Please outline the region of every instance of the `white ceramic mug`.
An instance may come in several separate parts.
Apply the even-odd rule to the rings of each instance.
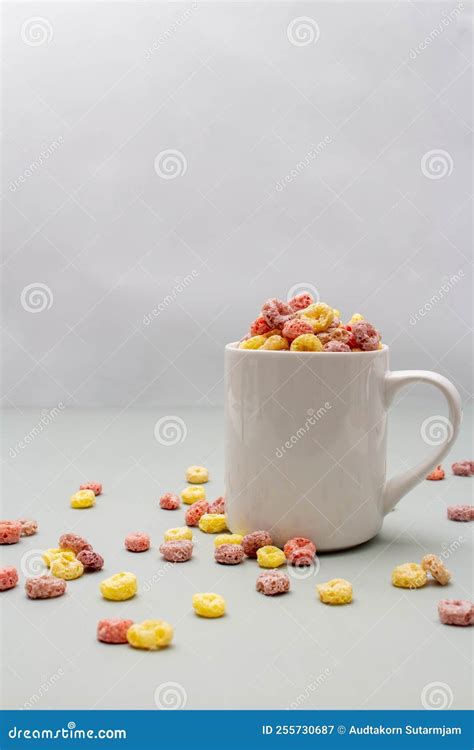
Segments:
[[[225,492],[229,525],[233,532],[245,534],[258,529],[270,530],[275,544],[281,545],[291,537],[304,536],[314,539],[320,552],[347,548],[369,540],[380,531],[385,514],[445,456],[457,436],[462,414],[459,393],[450,381],[437,373],[419,370],[390,372],[388,346],[373,352],[354,353],[254,351],[241,349],[234,343],[226,346],[226,453]],[[449,417],[438,425],[446,434],[431,456],[414,467],[386,481],[387,412],[395,393],[402,387],[417,382],[435,385],[448,401]]]

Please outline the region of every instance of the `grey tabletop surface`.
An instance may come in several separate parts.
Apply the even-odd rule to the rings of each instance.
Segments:
[[[320,556],[319,569],[300,579],[292,576],[290,594],[272,598],[256,593],[257,562],[249,560],[235,567],[218,565],[213,558],[213,536],[196,531],[194,559],[183,565],[166,564],[157,551],[165,530],[183,524],[184,512],[159,510],[158,497],[165,491],[178,492],[185,487],[184,471],[189,464],[206,464],[212,475],[206,489],[210,499],[223,493],[223,414],[219,408],[158,407],[139,410],[111,410],[3,411],[3,518],[32,517],[39,522],[38,534],[0,548],[1,564],[18,566],[21,585],[0,595],[2,631],[2,705],[7,708],[151,709],[158,708],[218,709],[235,708],[311,709],[320,708],[411,709],[431,707],[469,708],[471,704],[472,629],[440,625],[436,609],[440,598],[471,598],[472,524],[447,521],[447,505],[472,503],[472,479],[453,476],[448,468],[453,460],[472,458],[468,413],[456,446],[444,463],[447,473],[444,482],[422,482],[386,518],[380,535],[360,548]],[[69,530],[84,535],[105,558],[105,569],[69,582],[66,595],[55,600],[31,601],[24,594],[24,577],[45,572],[39,553],[57,545],[59,535]],[[429,415],[443,413],[441,401],[418,398],[416,390],[392,409],[389,432],[389,473],[406,467],[429,450],[420,437],[420,424]],[[156,652],[139,651],[125,645],[106,645],[96,641],[97,620],[109,617],[165,619],[176,628],[172,647]],[[397,589],[390,584],[391,568],[405,561],[419,561],[427,551],[442,555],[454,577],[445,589],[432,582],[416,591]],[[139,581],[139,595],[121,604],[104,600],[99,593],[100,580],[122,570],[135,572]],[[352,604],[342,607],[324,606],[315,595],[316,583],[336,577],[350,579],[355,590]],[[190,598],[198,591],[215,591],[226,597],[228,612],[222,619],[205,620],[194,615]],[[168,447],[155,440],[154,423],[164,415],[177,415],[185,425],[186,439]],[[79,511],[69,508],[69,497],[83,481],[102,481],[105,490],[92,510]],[[139,555],[125,551],[123,541],[126,533],[142,529],[151,535],[152,549]]]

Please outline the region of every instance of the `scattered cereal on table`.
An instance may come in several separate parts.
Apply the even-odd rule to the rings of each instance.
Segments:
[[[204,500],[200,500],[192,505],[188,508],[185,514],[185,523],[189,526],[193,527],[198,525],[200,519],[204,514],[209,512],[209,506],[208,502]]]
[[[203,532],[208,533],[219,533],[228,530],[227,527],[226,517],[224,514],[220,514],[206,513],[199,518],[199,527]]]
[[[65,593],[67,585],[66,580],[49,575],[45,575],[41,576],[28,578],[25,583],[25,589],[27,596],[31,599],[45,599],[59,597]]]
[[[204,488],[199,486],[189,486],[184,489],[181,493],[181,498],[185,504],[190,505],[194,503],[202,500],[206,500],[206,493]]]
[[[109,618],[100,620],[97,626],[97,637],[99,641],[112,644],[123,644],[127,643],[127,630],[134,624],[132,620],[126,619]]]
[[[116,601],[123,601],[131,598],[137,593],[138,585],[137,578],[133,573],[127,572],[120,572],[102,581],[100,585],[100,592],[105,599]]]
[[[321,602],[333,605],[342,605],[350,603],[353,595],[351,583],[344,579],[337,578],[316,586]]]
[[[215,547],[214,557],[216,562],[228,565],[235,565],[241,563],[245,556],[242,546],[237,544],[222,544]]]
[[[451,573],[445,566],[439,557],[434,554],[426,554],[421,561],[421,565],[424,570],[432,575],[433,579],[441,585],[447,585],[451,578]]]
[[[192,484],[198,484],[205,483],[209,481],[209,474],[208,469],[202,466],[194,465],[189,467],[186,471],[186,481]]]
[[[149,550],[150,546],[150,538],[148,534],[141,532],[135,532],[127,535],[124,542],[125,547],[128,551],[135,552],[141,552]]]
[[[82,490],[89,490],[93,491],[96,496],[101,495],[103,490],[102,484],[97,482],[91,482],[89,483],[81,484],[79,489]]]
[[[19,523],[21,524],[21,536],[31,536],[37,533],[38,529],[38,525],[36,521],[32,519],[19,519]]]
[[[18,573],[16,568],[12,566],[7,566],[9,567],[0,568],[0,591],[8,590],[13,588],[17,585],[19,578]]]
[[[193,533],[191,529],[185,526],[186,527],[178,527],[169,529],[165,532],[164,536],[164,540],[166,541],[193,540]]]
[[[95,495],[93,491],[89,489],[81,490],[72,495],[70,500],[70,504],[72,508],[77,509],[84,509],[92,507],[95,505]]]
[[[193,595],[192,602],[194,610],[199,616],[209,618],[217,618],[223,616],[226,610],[226,603],[224,598],[220,594],[210,593],[197,593]]]
[[[55,548],[51,548],[46,550],[42,554],[42,558],[45,564],[50,567],[53,561],[58,558],[62,558],[68,561],[72,561],[76,559],[75,551],[71,549]]]
[[[169,492],[162,495],[159,500],[159,504],[161,509],[170,510],[175,510],[179,508],[181,504],[180,498],[176,495]]]
[[[155,650],[166,647],[171,643],[173,636],[173,629],[171,625],[163,620],[154,620],[150,619],[142,622],[133,624],[127,631],[127,641],[133,647],[148,650]]]
[[[76,555],[83,550],[92,550],[92,545],[84,538],[80,536],[73,533],[67,533],[60,536],[59,541],[59,547],[64,550],[72,550]]]
[[[179,563],[187,561],[191,559],[193,551],[193,543],[188,540],[177,540],[175,541],[168,541],[161,544],[159,550],[166,561]]]
[[[224,533],[217,535],[214,539],[214,545],[217,546],[224,544],[233,544],[240,545],[242,544],[243,536],[239,534]]]
[[[410,589],[423,587],[426,584],[427,578],[425,570],[418,563],[408,562],[395,567],[392,572],[392,584],[397,587]]]
[[[73,580],[82,576],[84,572],[84,565],[77,559],[69,560],[62,556],[58,556],[51,562],[50,571],[52,576],[66,580]]]
[[[294,537],[286,542],[283,548],[284,554],[290,563],[294,564],[294,557],[297,550],[302,549],[305,551],[305,556],[313,559],[316,553],[316,546],[310,539],[302,537]]]
[[[104,560],[102,556],[98,553],[92,550],[84,549],[77,554],[77,560],[83,564],[85,571],[97,571],[102,569],[104,565]]]
[[[452,506],[448,506],[447,511],[447,516],[449,520],[461,522],[467,522],[474,519],[474,506],[468,505],[456,505]]]
[[[470,626],[474,624],[474,604],[468,600],[450,599],[440,600],[438,607],[438,612],[441,623],[448,625],[463,626]]]
[[[242,540],[242,546],[247,557],[256,558],[258,549],[265,546],[270,546],[274,543],[269,532],[262,530],[257,530],[244,536]]]
[[[271,596],[286,593],[290,590],[290,580],[287,574],[279,570],[273,569],[261,573],[258,577],[256,583],[256,590],[267,596]]]
[[[441,465],[438,465],[433,471],[426,476],[426,479],[430,481],[439,481],[444,479],[445,477],[445,473]]]
[[[208,512],[212,514],[225,514],[225,500],[223,496],[220,496],[214,501],[210,504]]]
[[[15,544],[19,542],[22,532],[22,526],[19,521],[11,520],[0,520],[0,544],[4,545],[7,544]]]
[[[283,551],[277,547],[272,545],[266,545],[257,549],[257,561],[261,568],[275,568],[279,567],[287,562],[286,557]]]
[[[451,468],[454,475],[467,477],[471,476],[472,472],[471,466],[471,462],[466,460],[467,461],[457,462],[453,463]]]

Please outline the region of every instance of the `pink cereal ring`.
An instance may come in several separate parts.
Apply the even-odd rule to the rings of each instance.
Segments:
[[[170,562],[185,562],[192,558],[193,544],[190,540],[177,540],[175,541],[171,541],[165,542],[160,546],[159,550],[163,557]]]
[[[101,570],[104,565],[104,560],[102,556],[98,553],[92,550],[84,549],[77,554],[77,560],[82,563],[85,569],[89,571],[94,571]]]
[[[96,496],[101,495],[103,490],[102,484],[100,483],[95,482],[91,482],[89,483],[85,483],[80,485],[80,490],[92,490]]]
[[[38,525],[36,521],[31,519],[19,519],[19,523],[21,524],[21,536],[30,536],[36,534],[38,529]]]
[[[290,558],[291,554],[298,548],[310,548],[312,551],[313,557],[316,553],[316,546],[310,539],[302,537],[294,537],[286,542],[283,548],[286,557]]]
[[[186,512],[185,517],[185,522],[187,526],[197,526],[201,517],[205,514],[209,512],[209,505],[206,500],[202,500],[196,502],[190,506]]]
[[[334,340],[330,340],[329,342],[324,345],[323,349],[327,352],[351,352],[351,347],[341,341]]]
[[[19,521],[5,520],[0,520],[0,544],[14,544],[18,542],[20,538],[22,530],[22,526]]]
[[[251,336],[264,335],[270,331],[271,327],[267,323],[264,317],[260,316],[255,320],[251,324],[249,332]]]
[[[256,558],[258,549],[264,546],[272,546],[273,543],[272,538],[269,532],[262,530],[258,530],[244,536],[242,540],[242,546],[246,555],[251,558]]]
[[[447,507],[447,516],[449,520],[465,522],[473,520],[473,506],[467,505],[455,505]]]
[[[262,307],[262,315],[270,329],[281,329],[287,321],[294,317],[294,312],[288,304],[276,298],[273,298],[266,301]]]
[[[314,300],[313,296],[309,293],[302,293],[295,296],[288,301],[288,305],[293,311],[297,311],[302,310],[308,307],[313,304]]]
[[[179,508],[181,504],[180,498],[176,495],[169,492],[164,494],[160,497],[159,502],[160,508],[167,510],[175,510]]]
[[[141,532],[135,532],[127,535],[125,539],[125,547],[128,551],[135,552],[141,552],[149,550],[150,546],[150,538],[148,534]]]
[[[295,318],[286,322],[283,327],[282,335],[290,341],[292,341],[299,336],[305,334],[309,334],[313,333],[312,325],[307,322],[301,319]]]
[[[223,544],[216,546],[214,555],[216,562],[223,564],[232,565],[238,564],[242,562],[245,556],[245,554],[242,545],[236,544]]]
[[[378,331],[369,323],[365,321],[361,321],[352,326],[352,333],[355,341],[356,347],[361,349],[363,351],[373,351],[378,349],[380,338]]]
[[[67,585],[64,579],[48,575],[38,576],[39,577],[28,578],[25,583],[25,590],[28,597],[32,599],[41,599],[54,598],[62,595],[65,593]]]
[[[118,644],[128,643],[126,635],[128,629],[134,624],[132,620],[111,618],[100,620],[97,627],[97,636],[98,640],[105,643]]]
[[[470,476],[472,472],[471,467],[471,462],[467,461],[463,461],[461,462],[456,462],[452,464],[452,471],[454,475],[461,476]]]
[[[262,573],[258,576],[256,583],[256,590],[268,596],[272,596],[288,592],[290,589],[290,581],[288,575],[278,570],[270,570]]]
[[[17,569],[12,566],[8,566],[10,567],[0,568],[0,591],[8,590],[14,588],[17,584],[19,579]]]
[[[76,555],[80,552],[84,550],[92,550],[92,545],[84,538],[80,536],[73,533],[67,533],[62,535],[59,539],[59,547],[63,549],[71,549]]]
[[[449,625],[464,626],[469,626],[474,624],[474,606],[470,601],[466,600],[447,599],[445,600],[441,600],[438,605],[438,612],[441,623]]]
[[[214,502],[209,505],[208,513],[217,514],[225,514],[225,498],[222,496],[217,498]]]

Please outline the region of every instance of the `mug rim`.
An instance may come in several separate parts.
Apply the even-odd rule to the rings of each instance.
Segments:
[[[309,356],[321,355],[330,356],[346,356],[359,357],[363,356],[366,358],[370,356],[374,357],[382,355],[384,352],[388,352],[389,348],[387,344],[382,344],[382,348],[373,351],[349,352],[308,351],[301,351],[293,352],[293,354]],[[251,354],[260,354],[261,350],[257,349],[243,349],[239,348],[239,340],[225,345],[225,350],[241,352],[246,355]],[[289,350],[263,350],[266,355],[280,355],[284,354]]]

